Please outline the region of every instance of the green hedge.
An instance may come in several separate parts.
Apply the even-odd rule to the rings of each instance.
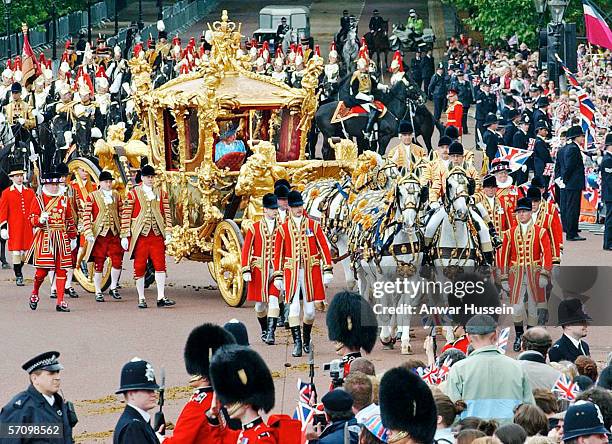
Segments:
[[[24,0],[13,0],[10,6],[11,24],[12,32],[21,30],[21,23],[27,23],[29,27],[33,28],[38,24],[51,19],[51,0],[44,1]],[[85,0],[55,0],[58,17],[65,14],[76,11],[85,9],[87,4]],[[0,3],[0,8],[2,8],[2,13],[0,16],[0,35],[6,34],[6,22],[4,18],[5,5]]]

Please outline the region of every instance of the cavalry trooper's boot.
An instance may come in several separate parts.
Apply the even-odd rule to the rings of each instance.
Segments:
[[[265,316],[259,317],[258,315],[257,319],[260,325],[261,331],[261,338],[265,343],[265,339],[267,336],[267,328],[268,324],[267,320],[267,316],[263,315]]]
[[[371,104],[371,105],[368,116],[368,120],[365,129],[363,133],[365,138],[369,139],[367,140],[372,140],[372,132],[374,124],[379,113],[378,109],[374,106],[376,105]]]
[[[274,345],[275,343],[275,331],[277,326],[278,318],[276,317],[268,317],[267,320],[267,333],[264,339],[264,342],[269,345]]]
[[[310,353],[311,347],[310,348],[311,342],[311,333],[313,325],[304,323],[303,326],[303,350],[306,354]]]
[[[294,347],[292,352],[292,356],[295,357],[301,357],[302,355],[302,348],[303,346],[301,334],[301,329],[299,325],[298,326],[292,327],[291,328],[292,337],[294,342]]]

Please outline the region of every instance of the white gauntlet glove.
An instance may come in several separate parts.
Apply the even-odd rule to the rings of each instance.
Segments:
[[[327,285],[331,283],[333,279],[333,275],[332,272],[324,272],[323,275],[323,281],[324,285]]]
[[[170,234],[169,234],[165,236],[165,242],[164,240],[165,245],[169,245],[171,243],[172,239],[172,235]]]
[[[71,239],[70,242],[70,249],[73,250],[77,247],[77,239],[75,238],[76,239]]]
[[[274,286],[280,291],[284,290],[283,289],[283,279],[279,277],[274,279]]]
[[[129,250],[129,240],[126,238],[122,238],[121,241],[121,245],[122,247],[125,251]]]
[[[546,288],[548,284],[548,279],[545,277],[547,276],[540,275],[539,278],[539,287],[542,288]]]
[[[251,272],[246,272],[244,273],[243,274],[243,280],[246,282],[251,282],[252,279]]]
[[[509,293],[510,292],[510,288],[509,283],[508,281],[502,281],[502,289],[507,292]]]
[[[9,238],[9,234],[7,229],[4,228],[0,230],[0,237],[5,240],[8,240]]]

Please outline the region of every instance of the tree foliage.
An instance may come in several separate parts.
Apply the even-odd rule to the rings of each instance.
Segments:
[[[13,0],[10,5],[10,12],[11,32],[21,31],[21,24],[25,23],[32,28],[51,19],[52,15],[52,0],[41,1],[33,0]],[[87,5],[86,1],[80,0],[55,0],[57,17],[72,12],[85,9]],[[0,22],[0,35],[6,34],[6,22],[3,18]],[[7,8],[3,3],[0,7]]]
[[[459,11],[467,12],[468,16],[463,22],[470,28],[483,34],[486,43],[494,44],[507,39],[516,34],[521,42],[525,42],[533,47],[537,42],[537,33],[539,18],[532,0],[443,0],[444,2],[453,6]],[[569,23],[577,23],[578,33],[584,33],[584,24],[582,2],[578,0],[571,0],[563,19]],[[612,11],[612,0],[592,0],[603,11]],[[548,10],[545,14],[543,23],[547,23],[551,20]]]

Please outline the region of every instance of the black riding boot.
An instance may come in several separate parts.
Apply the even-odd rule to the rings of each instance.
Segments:
[[[311,341],[311,333],[313,325],[304,323],[303,326],[303,350],[306,354],[310,353],[311,347],[310,349]]]
[[[364,132],[364,136],[369,139],[370,139],[374,124],[379,113],[380,112],[376,109],[374,104],[371,104],[371,108],[368,115],[368,119]]]
[[[267,327],[268,323],[267,318],[266,316],[262,317],[257,317],[257,319],[260,325],[261,331],[261,338],[265,343],[265,339],[267,335]]]
[[[24,286],[22,270],[23,265],[24,264],[20,263],[18,264],[14,264],[13,266],[14,272],[16,279],[16,285],[19,286]]]
[[[264,337],[264,342],[269,345],[274,345],[275,343],[275,332],[277,324],[278,318],[274,317],[268,317],[267,320],[268,321],[267,326],[267,334],[265,338]]]
[[[292,327],[291,328],[291,332],[294,343],[294,347],[292,352],[292,356],[295,357],[301,357],[302,355],[302,348],[303,346],[301,334],[301,329],[299,325],[298,326]]]

